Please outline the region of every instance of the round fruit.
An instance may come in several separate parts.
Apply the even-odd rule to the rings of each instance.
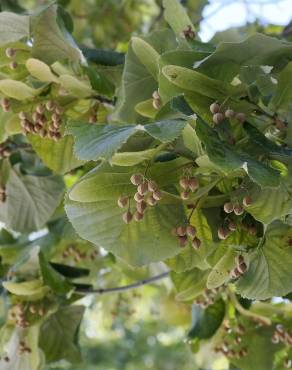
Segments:
[[[218,230],[218,235],[219,239],[224,240],[229,236],[228,230],[223,227],[219,227]]]
[[[219,112],[220,110],[220,105],[217,103],[212,103],[210,106],[210,112],[213,114],[215,114]]]
[[[152,195],[154,199],[158,201],[162,199],[162,194],[160,190],[156,190]]]
[[[123,208],[127,206],[128,204],[128,197],[122,196],[120,196],[118,200],[118,206],[121,208]]]
[[[201,243],[200,239],[199,239],[195,237],[192,241],[192,247],[195,249],[199,249],[201,245]]]
[[[155,181],[151,180],[153,181],[149,181],[148,184],[148,189],[150,192],[154,192],[158,190],[158,186]]]
[[[187,233],[186,227],[182,226],[178,226],[180,227],[177,227],[176,232],[178,236],[186,236],[186,231]]]
[[[181,187],[185,190],[187,190],[189,187],[189,182],[188,178],[184,177],[180,179],[179,183]]]
[[[244,263],[244,257],[242,255],[238,255],[237,257],[236,255],[235,261],[237,265],[241,265],[239,264]]]
[[[16,52],[17,51],[13,48],[7,48],[5,51],[6,56],[9,58],[13,58],[15,56]]]
[[[228,225],[228,229],[233,232],[234,231],[236,230],[237,226],[235,222],[231,221],[229,221]]]
[[[138,184],[137,191],[141,194],[139,195],[144,195],[146,194],[148,190],[148,186],[146,182],[143,183],[142,182],[139,186]]]
[[[185,200],[189,199],[189,191],[184,191],[180,194],[181,198],[181,199]]]
[[[234,117],[235,113],[232,109],[227,109],[225,112],[225,116],[226,118],[230,118]]]
[[[129,211],[127,211],[127,212],[123,214],[122,218],[125,223],[128,224],[132,221],[133,216],[131,212]]]
[[[234,206],[232,202],[228,202],[224,204],[224,211],[229,214],[230,212],[231,214],[234,210]]]
[[[151,195],[147,200],[147,204],[151,206],[155,206],[157,204],[157,200]]]
[[[199,185],[199,183],[197,179],[198,178],[192,177],[191,177],[188,182],[189,182],[189,187],[192,192],[193,192],[198,189]]]
[[[186,232],[189,237],[194,237],[196,234],[196,228],[194,226],[190,225],[188,225],[186,229]]]
[[[240,274],[244,274],[246,272],[247,268],[247,266],[245,262],[242,262],[241,264],[237,266],[237,268]]]
[[[216,124],[220,124],[224,119],[224,115],[221,113],[217,113],[213,115],[213,122]]]
[[[243,206],[242,208],[240,205],[238,205],[234,207],[234,213],[237,215],[242,215],[244,212]]]
[[[240,123],[243,123],[246,119],[246,115],[243,113],[237,113],[235,117]]]
[[[154,109],[159,110],[161,106],[161,104],[160,99],[154,99],[152,103],[152,104],[154,108]]]
[[[251,197],[249,196],[247,196],[243,198],[243,205],[246,207],[250,206],[253,202]]]
[[[131,183],[136,186],[140,185],[143,181],[143,176],[140,174],[133,174],[130,179]]]
[[[134,217],[135,221],[139,222],[140,221],[142,220],[144,216],[143,213],[141,213],[137,211],[134,213]]]
[[[136,203],[136,208],[139,213],[143,213],[145,210],[147,206],[146,202],[144,201],[143,201],[139,203]]]
[[[159,92],[157,90],[153,92],[152,96],[154,100],[159,100],[160,98]]]
[[[139,203],[143,201],[144,200],[144,196],[142,195],[138,192],[136,192],[134,196],[134,200]]]
[[[187,236],[179,236],[178,238],[180,246],[183,247],[185,247],[187,245],[188,241]]]

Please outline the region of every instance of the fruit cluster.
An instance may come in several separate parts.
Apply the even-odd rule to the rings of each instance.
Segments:
[[[153,100],[152,103],[153,107],[157,110],[159,110],[161,107],[162,103],[161,98],[158,91],[154,91],[152,95]]]
[[[4,185],[0,185],[0,206],[3,203],[5,203],[7,197],[6,194],[6,189]]]
[[[236,255],[235,261],[236,267],[232,270],[230,274],[231,278],[238,278],[244,274],[247,270],[247,265],[244,259],[243,255],[238,255],[237,257]]]
[[[46,311],[43,302],[38,302],[40,303],[20,303],[14,306],[10,309],[9,316],[15,325],[21,328],[26,328],[30,326],[31,325],[30,320],[32,314],[33,316],[38,315],[39,317],[43,317],[46,313]]]
[[[191,225],[186,225],[188,226],[179,226],[172,229],[172,235],[176,237],[178,240],[179,244],[181,247],[185,247],[190,241],[192,246],[195,249],[199,249],[201,245],[201,243],[200,239],[196,237],[196,235],[197,231],[195,227]]]
[[[12,59],[16,56],[17,50],[17,49],[9,47],[5,51],[6,56],[11,59]],[[18,63],[14,60],[12,60],[9,65],[10,69],[14,70],[18,67]]]
[[[123,208],[128,207],[128,211],[124,213],[122,217],[124,222],[128,224],[133,219],[138,222],[142,220],[147,206],[155,206],[162,198],[162,193],[159,188],[156,182],[152,180],[147,180],[143,175],[139,174],[133,174],[130,179],[131,183],[137,187],[137,190],[134,196],[135,206],[136,210],[133,215],[130,209],[130,196],[120,196],[118,200],[118,207]]]
[[[292,333],[286,330],[283,325],[279,324],[277,324],[271,340],[273,342],[271,343],[277,344],[281,342],[290,347],[292,346]]]
[[[189,199],[189,197],[191,193],[196,191],[199,187],[199,182],[197,178],[193,176],[184,176],[180,178],[179,183],[180,187],[182,188],[182,192],[180,194],[181,199],[185,200]]]
[[[205,289],[203,294],[196,298],[193,303],[200,306],[201,308],[205,309],[209,306],[213,304],[214,304],[215,300],[218,295],[218,294],[222,288],[220,287],[212,289]]]
[[[242,337],[245,333],[245,327],[239,323],[235,322],[232,325],[229,320],[225,319],[223,323],[223,327],[224,331],[229,335],[225,336],[225,340],[221,344],[216,346],[213,350],[217,353],[221,353],[228,357],[240,359],[248,355],[248,348],[242,345]]]
[[[25,112],[20,112],[19,115],[20,122],[22,129],[24,135],[30,134],[34,134],[39,135],[42,139],[47,137],[56,141],[60,140],[62,136],[61,131],[62,122],[63,108],[59,106],[55,103],[50,100],[45,103],[41,103],[36,106],[35,110],[29,115]]]
[[[213,115],[213,121],[216,125],[221,123],[223,122],[225,118],[230,119],[234,118],[236,120],[241,123],[242,123],[246,120],[246,116],[245,114],[240,112],[236,112],[233,110],[229,108],[228,109],[224,111],[222,105],[221,106],[216,102],[215,102],[210,105],[210,111]]]
[[[81,261],[89,260],[94,261],[99,253],[98,252],[97,250],[89,251],[80,251],[78,247],[79,246],[73,245],[75,244],[72,244],[68,245],[64,251],[63,250],[62,256],[64,259],[71,258],[77,263]]]

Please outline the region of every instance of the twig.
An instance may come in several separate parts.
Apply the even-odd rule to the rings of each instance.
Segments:
[[[151,283],[160,280],[169,276],[169,271],[167,271],[149,278],[141,280],[131,284],[118,287],[107,288],[93,289],[76,289],[76,293],[87,294],[104,294],[117,292],[121,292],[137,288]]]

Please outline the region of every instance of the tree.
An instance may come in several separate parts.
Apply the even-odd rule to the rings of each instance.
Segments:
[[[47,5],[29,14],[17,9],[0,12],[0,91],[2,109],[0,115],[0,220],[3,224],[0,234],[2,297],[5,312],[1,334],[1,370],[38,370],[50,365],[81,362],[81,355],[77,338],[85,308],[82,299],[85,295],[98,294],[102,297],[154,283],[170,277],[176,292],[166,299],[164,286],[157,286],[166,306],[165,317],[179,305],[180,313],[169,319],[174,325],[192,312],[192,323],[188,333],[188,344],[194,353],[207,354],[205,363],[197,366],[212,367],[212,362],[225,358],[232,369],[253,370],[278,370],[292,367],[291,297],[292,287],[291,109],[292,43],[257,33],[240,42],[222,43],[216,46],[198,41],[195,28],[184,7],[176,0],[163,0],[163,21],[159,12],[154,31],[142,36],[132,36],[126,55],[119,51],[80,46],[72,38],[73,25],[69,13],[60,5]],[[128,306],[120,310],[131,316]],[[104,299],[105,307],[111,307],[110,300]],[[169,28],[159,27],[165,22]]]

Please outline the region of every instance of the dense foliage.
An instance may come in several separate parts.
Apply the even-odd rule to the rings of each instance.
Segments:
[[[154,30],[146,35],[132,37],[126,55],[119,52],[78,45],[71,36],[73,25],[69,13],[60,5],[45,6],[28,15],[5,11],[0,12],[0,200],[0,220],[3,224],[0,234],[1,277],[5,317],[1,331],[0,349],[1,353],[0,366],[3,370],[38,370],[50,365],[81,362],[81,355],[77,338],[85,307],[83,297],[96,289],[101,294],[108,288],[118,285],[123,276],[128,283],[141,279],[146,283],[152,275],[169,270],[175,293],[170,294],[165,312],[178,309],[172,301],[178,300],[182,321],[192,310],[192,324],[187,336],[189,347],[203,359],[201,367],[211,368],[213,359],[227,358],[231,369],[254,370],[279,370],[292,367],[291,295],[292,289],[292,179],[291,175],[292,155],[292,43],[257,33],[240,42],[222,43],[217,46],[199,41],[191,19],[177,0],[163,0],[165,22],[160,19]],[[90,35],[95,46],[99,46],[97,32],[84,23],[77,32]],[[124,15],[120,27],[128,26]],[[176,319],[169,320],[175,325],[180,315],[176,313]],[[142,23],[137,9],[137,24]]]

